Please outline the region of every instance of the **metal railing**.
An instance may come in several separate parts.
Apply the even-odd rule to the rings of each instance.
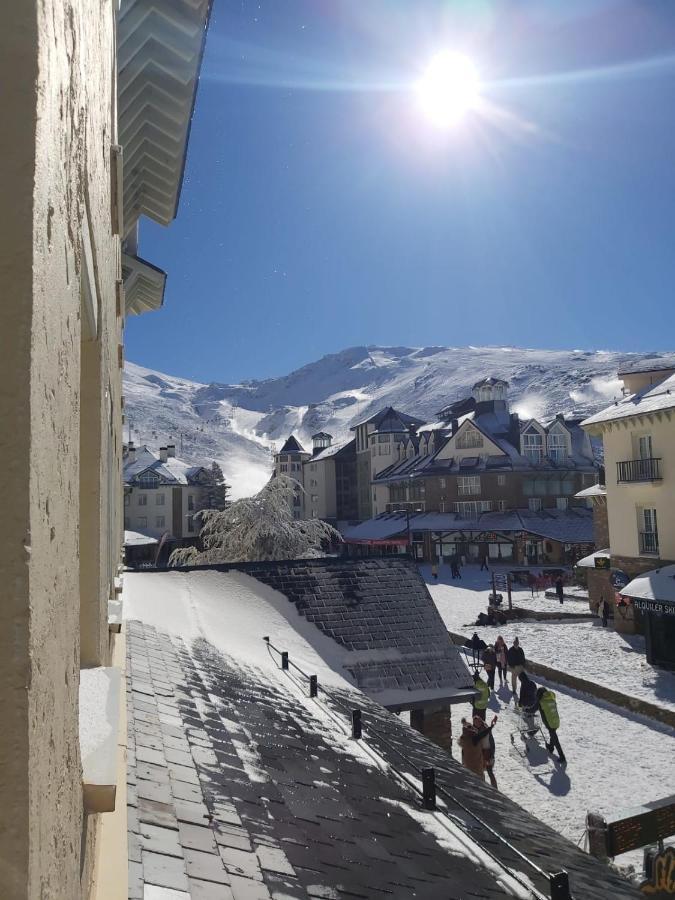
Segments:
[[[516,882],[529,893],[533,900],[573,900],[570,890],[568,873],[564,870],[552,873],[545,871],[517,848],[448,790],[436,782],[435,769],[431,767],[420,768],[398,748],[367,723],[363,724],[363,710],[350,706],[319,684],[317,676],[307,674],[289,658],[288,651],[282,651],[271,643],[269,636],[263,636],[268,648],[279,655],[281,671],[288,672],[291,667],[305,678],[309,685],[309,697],[318,699],[319,690],[334,704],[345,712],[351,724],[351,735],[354,740],[363,740],[364,729],[404,762],[408,771],[413,771],[421,780],[417,783],[386,760],[390,769],[398,779],[420,796],[425,809],[442,814],[456,827],[460,830]],[[520,879],[516,873],[476,839],[469,828],[461,820],[446,810],[437,806],[436,797],[441,796],[444,801],[460,809],[546,881],[550,887],[548,896],[542,893],[530,883]],[[377,750],[366,743],[370,752],[379,755]]]
[[[641,531],[639,534],[639,541],[640,553],[645,554],[653,554],[658,555],[659,550],[658,532],[645,532]]]
[[[620,483],[626,483],[644,481],[652,481],[661,480],[660,467],[661,458],[642,458],[617,462],[617,481]]]

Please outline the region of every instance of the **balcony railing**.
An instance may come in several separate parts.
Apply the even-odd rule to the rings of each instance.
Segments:
[[[625,461],[617,462],[617,481],[620,483],[661,480],[660,467],[661,458],[645,458]]]
[[[658,555],[659,551],[658,532],[639,532],[639,538],[640,554],[650,554]]]

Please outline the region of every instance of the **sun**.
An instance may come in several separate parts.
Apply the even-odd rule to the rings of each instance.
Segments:
[[[421,108],[428,118],[439,127],[451,127],[462,121],[469,112],[477,107],[480,99],[481,84],[478,70],[473,62],[462,54],[446,51],[438,54],[432,59],[422,77],[416,86]]]

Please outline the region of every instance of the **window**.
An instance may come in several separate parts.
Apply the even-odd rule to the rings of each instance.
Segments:
[[[311,516],[313,517],[311,518],[318,518],[318,514],[316,510],[312,510]]]
[[[311,498],[312,503],[318,503],[319,499],[319,496],[315,494],[313,494],[312,493]]]
[[[129,506],[130,504],[131,495],[129,493],[125,493],[124,496],[124,506]]]
[[[497,485],[501,487],[505,486],[506,484],[506,475],[500,473],[497,477]]]
[[[442,488],[446,488],[446,479],[444,478],[440,478],[440,487]]]
[[[523,434],[522,438],[523,442],[523,454],[529,459],[535,462],[541,461],[543,453],[543,438],[541,434],[534,432]]]
[[[457,437],[456,444],[456,449],[469,449],[483,447],[483,437],[481,433],[474,428],[468,427]]]
[[[288,470],[288,465],[286,464],[281,464],[280,467],[280,471],[283,472],[287,472]]]
[[[194,509],[194,495],[189,494],[187,498],[187,507],[189,511],[195,510]]]
[[[659,550],[659,545],[656,508],[640,508],[638,512],[639,546],[641,554],[658,554]]]
[[[652,440],[651,435],[641,435],[638,440],[638,451],[640,459],[653,459],[652,444]]]
[[[146,494],[145,494],[140,493],[138,497],[138,505],[141,506],[146,506],[148,498]]]
[[[498,500],[498,510],[502,512],[506,510],[506,501],[502,500]]]
[[[165,517],[163,516],[157,516],[156,519],[156,527],[159,528],[164,528],[165,526]]]
[[[154,473],[150,472],[145,472],[140,475],[138,481],[139,486],[143,488],[154,488],[158,486],[159,480],[158,476]]]
[[[317,485],[317,480],[315,479],[311,479],[310,482],[310,487],[316,487]]]
[[[297,463],[292,463],[291,466],[291,470],[294,471],[299,471],[300,469],[300,465]]]
[[[542,502],[540,498],[533,497],[528,500],[528,504],[530,511],[540,511],[542,508]]]
[[[187,528],[188,532],[193,532],[194,530],[194,517],[192,516],[187,516]]]
[[[156,505],[162,506],[165,505],[165,494],[163,493],[158,493],[156,496]]]
[[[378,433],[377,438],[378,443],[389,443],[390,441],[390,435],[386,434],[379,434]]]
[[[567,497],[556,497],[556,508],[560,510],[567,510],[569,505],[569,501]]]
[[[460,496],[473,495],[477,495],[481,494],[480,476],[458,476],[458,493]]]
[[[567,440],[565,434],[557,432],[555,432],[548,435],[548,454],[550,459],[556,461],[563,461],[568,457],[567,446]]]
[[[141,528],[147,528],[147,517],[143,516],[139,516],[137,520],[137,526]]]
[[[315,463],[311,463],[313,464],[310,464],[310,471],[315,472],[317,467]]]
[[[477,517],[480,513],[492,511],[492,501],[479,500],[477,501],[462,501],[454,503],[455,511],[463,518],[472,518]]]

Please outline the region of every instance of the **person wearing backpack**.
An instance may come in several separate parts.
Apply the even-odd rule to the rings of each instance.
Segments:
[[[490,697],[490,689],[488,685],[484,680],[480,678],[477,669],[473,674],[474,686],[478,692],[478,696],[473,700],[473,717],[478,717],[485,722],[486,712]]]
[[[537,707],[539,711],[543,722],[549,734],[549,741],[546,746],[549,753],[553,753],[553,749],[557,750],[559,757],[561,763],[566,763],[566,759],[558,738],[557,732],[560,722],[555,693],[551,690],[541,686],[537,691]]]

